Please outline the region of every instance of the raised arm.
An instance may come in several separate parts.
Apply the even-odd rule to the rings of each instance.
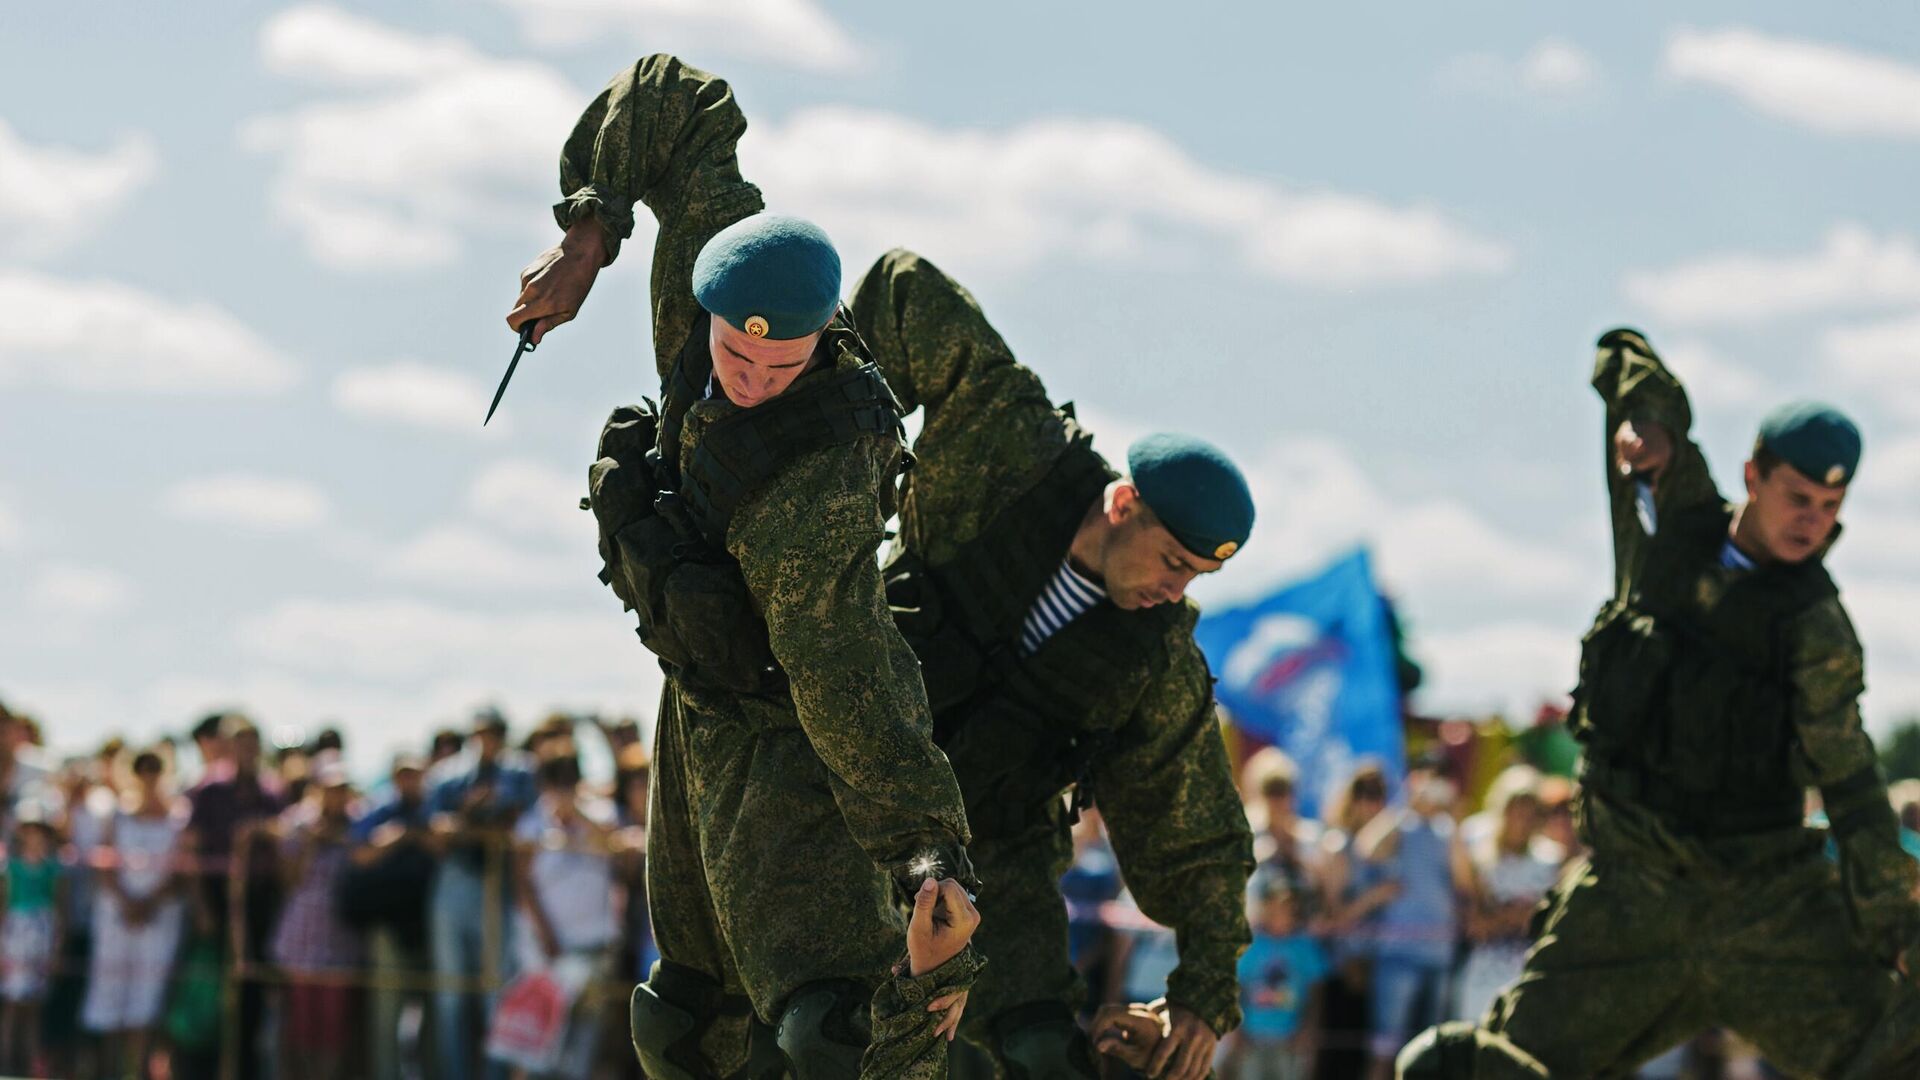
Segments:
[[[1591,383],[1605,404],[1604,457],[1614,537],[1617,586],[1629,576],[1648,535],[1649,520],[1657,525],[1658,512],[1722,501],[1700,449],[1690,438],[1691,408],[1684,388],[1641,334],[1625,328],[1609,331],[1599,339]],[[1642,484],[1652,494],[1652,516],[1635,502],[1642,497]]]
[[[923,425],[914,447],[918,462],[908,481],[912,499],[901,525],[910,546],[939,562],[946,548],[975,536],[1001,507],[1008,491],[1022,491],[1066,446],[1065,429],[1037,374],[1020,364],[967,290],[923,257],[898,248],[880,257],[856,286],[852,307],[856,326],[906,411],[924,407]]]
[[[726,82],[666,54],[645,57],[613,79],[585,110],[563,147],[560,166],[561,200],[553,210],[568,239],[535,261],[523,278],[522,299],[508,319],[516,326],[527,317],[541,317],[543,326],[567,321],[583,300],[600,265],[611,262],[635,227],[635,204],[644,204],[657,219],[651,287],[656,362],[663,377],[689,332],[698,310],[691,288],[692,265],[700,249],[716,231],[763,208],[759,190],[741,178],[735,150],[747,124]]]
[[[1831,831],[1839,849],[1842,885],[1850,908],[1871,949],[1887,963],[1920,960],[1920,905],[1915,902],[1916,863],[1900,844],[1898,822],[1892,809],[1874,747],[1862,724],[1856,699],[1864,688],[1862,653],[1852,626],[1837,598],[1829,598],[1796,619],[1789,642],[1796,733],[1814,783],[1820,788]]]
[[[1151,687],[1114,749],[1095,758],[1092,774],[1093,793],[1110,834],[1121,871],[1143,913],[1175,931],[1180,963],[1168,978],[1168,1003],[1192,1011],[1220,1036],[1238,1026],[1241,1016],[1236,977],[1237,958],[1252,939],[1246,913],[1246,884],[1253,866],[1251,833],[1234,783],[1211,694],[1211,679],[1197,646],[1183,633],[1169,671]]]
[[[876,553],[883,538],[884,516],[876,493],[891,473],[895,448],[890,441],[868,438],[803,455],[737,509],[729,530],[728,549],[739,561],[750,593],[767,622],[774,654],[787,674],[800,725],[831,774],[832,792],[855,840],[896,882],[916,854],[934,851],[951,871],[968,836],[960,792],[945,755],[932,742],[930,715],[916,659],[898,631],[886,605]]]

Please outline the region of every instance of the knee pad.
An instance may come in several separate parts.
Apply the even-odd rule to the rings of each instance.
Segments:
[[[1063,1003],[1049,1001],[1032,1003],[1003,1011],[990,1021],[993,1051],[1013,1080],[1095,1080],[1099,1075],[1093,1058],[1091,1045],[1070,1008]]]
[[[720,982],[694,969],[660,960],[655,966],[649,980],[636,987],[631,997],[630,1024],[632,1042],[646,1075],[657,1080],[698,1080],[709,1073],[701,1052],[700,1039],[717,1017],[748,1012],[749,1006],[745,996],[724,994]]]
[[[858,983],[845,980],[831,980],[807,984],[794,992],[779,1019],[776,1038],[795,1080],[846,1080],[859,1074],[862,1058],[871,1037],[870,992]]]
[[[1428,1029],[1417,1036],[1404,1047],[1396,1058],[1396,1075],[1399,1080],[1471,1080],[1474,1072],[1475,1037],[1476,1029],[1470,1024],[1455,1022]]]

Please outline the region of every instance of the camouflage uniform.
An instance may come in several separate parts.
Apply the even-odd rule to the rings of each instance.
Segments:
[[[1402,1076],[1505,1077],[1619,1075],[1706,1027],[1727,1026],[1755,1044],[1773,1066],[1798,1077],[1909,1077],[1920,1075],[1920,992],[1893,972],[1893,960],[1920,942],[1920,911],[1914,903],[1915,863],[1899,846],[1896,825],[1856,703],[1863,686],[1861,649],[1832,588],[1782,620],[1773,681],[1787,702],[1782,775],[1769,790],[1725,782],[1689,815],[1672,791],[1621,784],[1599,763],[1591,734],[1579,811],[1582,835],[1593,854],[1567,872],[1535,917],[1535,945],[1519,980],[1493,1005],[1479,1033],[1456,1030],[1450,1045],[1402,1055]],[[1674,457],[1659,479],[1653,533],[1698,511],[1726,511],[1699,448],[1688,439],[1691,411],[1683,388],[1638,334],[1616,330],[1603,339],[1592,383],[1606,402],[1606,451],[1615,549],[1616,605],[1637,602],[1644,584],[1663,570],[1648,558],[1660,552],[1636,508],[1636,483],[1613,466],[1613,434],[1624,420],[1659,422],[1674,436]],[[1705,771],[1717,755],[1735,778],[1766,766],[1765,716],[1755,713],[1722,744],[1703,730],[1714,710],[1701,708],[1640,738]],[[1738,588],[1778,591],[1800,575],[1825,576],[1816,559],[1807,564],[1734,570],[1717,561],[1684,570],[1701,611],[1735,602]],[[1802,786],[1821,789],[1840,853],[1838,869],[1822,855],[1822,837],[1798,822]],[[1766,827],[1702,828],[1716,807],[1738,813],[1767,799],[1786,810],[1787,821]],[[1583,664],[1583,687],[1621,677]]]
[[[693,685],[670,674],[658,718],[649,822],[648,894],[663,963],[719,992],[711,1005],[729,1018],[708,1028],[699,1042],[711,1075],[738,1069],[748,1046],[746,1003],[764,1024],[776,1024],[798,989],[839,979],[874,992],[864,1076],[944,1076],[945,1049],[934,1040],[927,1000],[969,983],[980,962],[972,948],[923,978],[886,977],[902,954],[905,926],[893,881],[915,857],[934,852],[950,868],[963,858],[967,832],[959,790],[943,754],[935,746],[916,661],[889,617],[875,556],[894,500],[897,443],[864,437],[798,457],[735,509],[725,539],[790,683],[790,693],[757,696]],[[651,56],[616,77],[586,110],[563,149],[558,220],[563,228],[590,214],[600,223],[612,253],[633,228],[635,202],[645,202],[659,221],[652,268],[653,336],[661,378],[703,318],[689,283],[694,259],[714,232],[762,209],[760,192],[740,176],[734,149],[746,123],[726,83],[667,56]],[[684,459],[715,422],[742,411],[721,394],[691,405],[681,432]],[[857,1038],[867,1019],[840,1016],[841,1034]],[[842,370],[860,359],[843,353],[821,367]]]
[[[1210,672],[1191,634],[1196,611],[1190,602],[1128,613],[1104,601],[1063,628],[1020,664],[1032,671],[1060,641],[1128,621],[1155,628],[1153,674],[1091,715],[1046,718],[1076,727],[1072,735],[1097,747],[1080,778],[1095,794],[1126,880],[1144,913],[1176,930],[1181,963],[1169,978],[1168,997],[1224,1034],[1240,1023],[1235,961],[1250,940],[1243,893],[1252,864],[1251,839],[1212,704]],[[881,258],[855,290],[854,319],[906,410],[924,406],[924,422],[907,482],[892,568],[911,557],[937,568],[950,561],[1062,461],[1075,434],[1069,413],[1055,410],[1035,372],[1017,363],[968,292],[922,258],[897,250]],[[970,850],[985,886],[977,942],[991,962],[972,992],[962,1031],[970,1041],[999,1052],[1009,1023],[1050,1013],[1070,1017],[1085,992],[1067,952],[1067,914],[1057,884],[1072,858],[1068,811],[1060,796],[1077,777],[1043,768],[1006,783],[1005,762],[1031,756],[1012,731],[970,746],[968,728],[992,708],[974,699],[949,708],[936,701],[936,725],[966,795],[976,838]],[[1045,807],[1002,828],[1010,802]],[[1035,556],[1054,569],[1068,554],[1064,544]],[[1063,508],[1068,522],[1079,522],[1091,499]],[[1114,474],[1101,463],[1091,490],[1097,493]],[[923,652],[931,691],[939,660]],[[1014,599],[1019,612],[1031,608],[1037,590]]]

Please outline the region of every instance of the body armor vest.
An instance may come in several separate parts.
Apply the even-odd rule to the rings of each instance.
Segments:
[[[1795,826],[1802,820],[1804,771],[1797,767],[1786,634],[1792,619],[1837,591],[1817,559],[1796,565],[1775,565],[1728,576],[1717,569],[1734,512],[1724,505],[1662,515],[1659,531],[1649,540],[1639,579],[1628,598],[1607,603],[1584,641],[1571,728],[1586,746],[1586,783],[1602,793],[1653,811],[1676,833],[1697,836],[1729,836]]]
[[[1103,602],[1063,626],[1029,655],[1021,656],[1017,642],[1031,606],[1061,565],[1083,518],[1115,475],[1092,447],[1065,409],[1069,445],[1038,483],[998,513],[984,530],[940,566],[926,565],[915,552],[897,551],[886,569],[887,597],[903,634],[920,659],[935,723],[935,740],[946,751],[962,788],[970,825],[977,838],[1006,837],[1045,817],[1062,789],[1080,780],[1085,798],[1085,773],[1094,755],[1130,716],[1142,694],[1169,664],[1165,640],[1178,626],[1190,631],[1197,611],[1185,602],[1129,612]]]
[[[838,365],[803,375],[778,398],[715,421],[684,455],[681,439],[688,410],[705,395],[712,370],[708,339],[711,315],[702,314],[669,374],[661,409],[649,403],[616,409],[601,433],[597,460],[590,473],[591,503],[600,529],[601,577],[638,616],[638,635],[671,674],[696,685],[742,693],[777,695],[786,693],[786,677],[773,656],[765,623],[752,601],[738,563],[724,548],[734,510],[795,457],[870,435],[893,438],[904,447],[899,405],[848,321],[836,318],[823,335],[822,346],[832,358],[845,352],[866,361],[852,368]],[[902,450],[902,469],[911,460]]]

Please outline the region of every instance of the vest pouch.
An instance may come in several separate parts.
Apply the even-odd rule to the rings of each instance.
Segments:
[[[624,528],[617,536],[618,560],[609,560],[610,586],[638,616],[638,633],[644,645],[670,666],[684,669],[693,661],[693,654],[668,614],[664,598],[668,581],[679,564],[675,554],[681,542],[678,534],[665,518],[650,513]]]
[[[883,570],[885,594],[895,624],[921,663],[921,673],[931,710],[936,718],[936,741],[944,743],[946,732],[941,722],[942,714],[964,702],[979,687],[984,659],[977,645],[962,632],[957,620],[948,618],[938,584],[927,574],[917,558],[903,552],[892,559]]]
[[[1670,700],[1672,734],[1670,752],[1675,782],[1687,790],[1743,793],[1762,793],[1801,787],[1792,772],[1789,757],[1792,745],[1786,690],[1779,684],[1701,645],[1682,649],[1674,664]]]
[[[964,718],[943,748],[957,776],[966,777],[963,789],[968,825],[976,841],[1004,839],[1017,835],[1044,817],[1048,806],[1072,778],[1060,776],[1060,763],[1069,747],[1069,740],[1032,718],[1021,717],[1002,703],[994,702]]]
[[[644,606],[645,587],[636,587],[633,579],[636,569],[644,575],[644,568],[628,567],[621,534],[653,514],[657,485],[648,457],[659,419],[651,403],[615,408],[599,435],[596,461],[589,467],[589,506],[595,518],[603,567],[600,578],[618,594],[626,608],[634,611]]]
[[[1648,756],[1647,738],[1659,729],[1667,705],[1666,692],[1674,650],[1672,637],[1650,617],[1625,607],[1609,605],[1583,640],[1579,683],[1574,692],[1575,734],[1606,758],[1627,752],[1644,761]]]
[[[785,679],[771,651],[766,625],[755,610],[736,564],[683,561],[674,566],[666,580],[662,597],[667,635],[685,646],[686,662],[681,665],[689,678],[721,688],[744,693],[770,693],[785,687]]]

